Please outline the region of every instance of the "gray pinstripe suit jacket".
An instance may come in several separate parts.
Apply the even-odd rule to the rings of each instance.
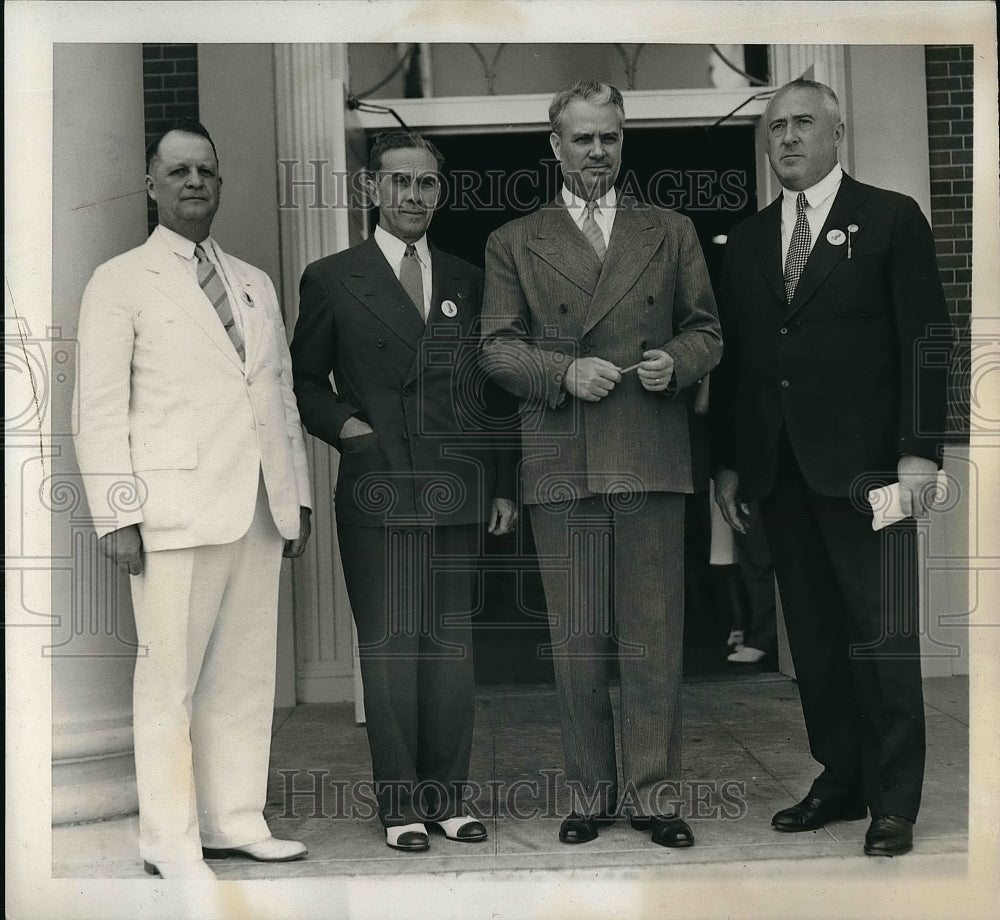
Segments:
[[[523,494],[529,504],[620,490],[693,492],[686,390],[720,362],[722,343],[715,301],[705,261],[691,220],[675,212],[641,205],[625,196],[620,200],[603,266],[559,199],[528,216],[507,223],[492,234],[487,242],[483,321],[483,363],[490,377],[522,400]],[[674,359],[674,385],[665,394],[644,391],[635,373],[627,374],[608,396],[595,404],[574,399],[562,387],[563,376],[572,359],[589,355],[603,358],[623,367],[636,363],[647,348],[664,348]]]

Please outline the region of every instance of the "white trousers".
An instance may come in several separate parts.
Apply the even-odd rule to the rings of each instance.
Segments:
[[[261,479],[254,518],[247,533],[234,543],[144,553],[142,573],[131,580],[139,649],[133,683],[134,744],[139,804],[139,850],[146,861],[201,859],[201,846],[218,848],[246,845],[270,836],[264,817],[275,682],[277,599],[283,540],[274,525]]]

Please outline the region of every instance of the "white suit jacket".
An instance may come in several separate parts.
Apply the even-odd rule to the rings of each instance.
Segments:
[[[311,507],[308,472],[302,429],[293,392],[290,358],[275,290],[267,274],[218,250],[227,277],[241,298],[246,359],[244,366],[215,311],[195,279],[157,232],[145,244],[98,266],[84,292],[79,325],[79,392],[75,447],[97,535],[138,522],[145,550],[159,550],[234,542],[245,534],[252,520],[261,470],[275,526],[286,540],[299,536],[299,506]]]

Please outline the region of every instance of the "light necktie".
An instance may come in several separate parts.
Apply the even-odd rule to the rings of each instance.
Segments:
[[[413,244],[408,244],[400,264],[399,279],[403,287],[421,316],[425,318],[423,281],[421,264]]]
[[[796,218],[784,266],[784,279],[787,303],[791,303],[800,277],[808,259],[811,247],[811,230],[805,213],[808,202],[804,192],[799,192],[796,199]]]
[[[223,281],[200,244],[196,244],[195,253],[197,260],[197,275],[199,284],[214,308],[241,360],[245,360],[245,352],[243,340],[236,324]]]
[[[583,232],[593,247],[599,261],[603,263],[606,253],[606,246],[603,234],[595,219],[594,214],[598,209],[596,201],[588,201],[585,206],[586,212],[582,226]]]

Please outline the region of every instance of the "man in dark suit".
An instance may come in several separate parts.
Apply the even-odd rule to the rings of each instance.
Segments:
[[[296,396],[305,429],[341,451],[335,502],[340,550],[359,643],[367,725],[379,813],[389,847],[419,851],[429,846],[425,818],[456,841],[486,840],[486,827],[467,816],[461,789],[468,778],[475,696],[471,635],[473,573],[484,520],[493,534],[507,533],[514,524],[515,465],[509,451],[497,451],[497,426],[515,410],[505,407],[501,392],[486,385],[478,364],[482,271],[427,244],[426,232],[440,198],[440,154],[427,140],[404,131],[380,134],[372,148],[366,185],[380,213],[373,239],[307,266],[300,283],[300,314],[291,348]],[[440,564],[456,557],[467,560],[466,566]]]
[[[566,844],[594,840],[599,825],[627,806],[635,828],[651,829],[654,843],[687,847],[694,842],[689,826],[659,795],[680,779],[680,694],[683,621],[684,495],[693,489],[687,391],[720,360],[721,338],[709,276],[693,225],[682,215],[617,196],[613,185],[620,168],[624,117],[622,95],[609,84],[579,83],[555,96],[549,111],[552,149],[561,163],[564,185],[556,199],[535,213],[510,222],[492,234],[487,244],[483,361],[491,377],[522,400],[523,495],[531,514],[549,615],[554,665],[572,807],[558,834]],[[623,788],[617,782],[615,730],[607,678],[608,658],[614,655],[612,609],[620,670]]]
[[[907,196],[861,184],[842,172],[836,155],[844,134],[836,94],[823,84],[796,80],[777,91],[765,113],[770,162],[784,189],[780,198],[729,234],[721,309],[727,354],[714,378],[713,415],[717,500],[730,526],[743,531],[747,502],[757,499],[774,562],[812,755],[824,768],[803,801],[774,815],[772,825],[780,831],[809,831],[835,820],[859,820],[872,811],[864,852],[892,856],[910,849],[921,793],[925,745],[918,633],[915,521],[907,520],[875,533],[865,496],[870,488],[898,481],[902,510],[918,518],[927,514],[940,461],[946,390],[941,370],[921,360],[921,339],[949,322],[936,267],[932,234],[916,203]]]

